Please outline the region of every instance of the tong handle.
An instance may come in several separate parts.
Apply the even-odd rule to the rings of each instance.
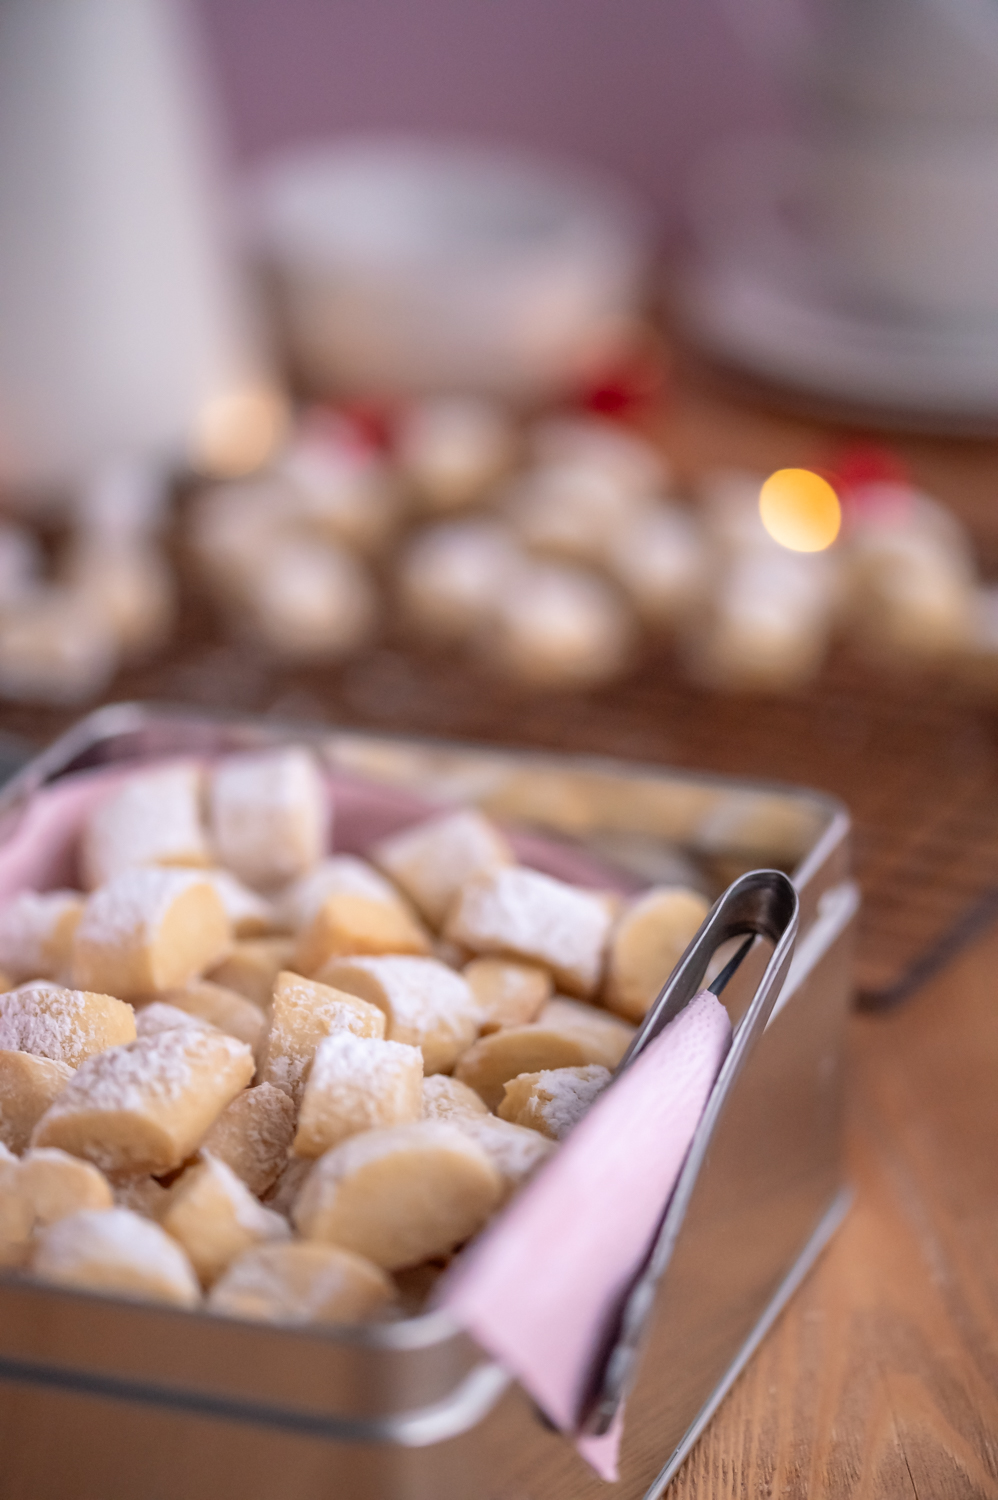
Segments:
[[[770,1016],[789,969],[798,927],[799,905],[796,891],[788,876],[777,870],[756,870],[739,877],[718,899],[659,995],[617,1069],[617,1078],[703,988],[706,972],[713,955],[724,942],[742,935],[761,936],[774,944],[774,950],[756,992],[736,1028],[672,1194],[663,1211],[663,1219],[651,1252],[625,1299],[613,1344],[597,1375],[582,1426],[586,1432],[600,1436],[608,1430],[633,1381],[645,1330],[660,1280],[666,1268],[715,1127],[733,1085]]]

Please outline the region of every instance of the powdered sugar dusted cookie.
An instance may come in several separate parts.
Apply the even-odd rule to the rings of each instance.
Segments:
[[[556,1144],[538,1133],[485,1112],[481,1114],[466,1113],[453,1117],[452,1123],[486,1152],[502,1183],[502,1194],[500,1203],[504,1203],[537,1169],[555,1148]]]
[[[43,893],[25,890],[0,907],[0,966],[13,985],[33,979],[62,979],[67,973],[73,936],[83,911],[84,899],[78,892],[62,890]]]
[[[113,1207],[112,1189],[106,1178],[95,1166],[56,1149],[34,1149],[27,1152],[19,1164],[15,1188],[27,1201],[31,1210],[36,1232],[63,1218],[86,1209],[102,1209]]]
[[[162,993],[161,1002],[186,1014],[190,1019],[201,1021],[235,1037],[257,1051],[261,1045],[266,1029],[265,1017],[260,1009],[244,997],[231,990],[207,980],[194,980],[182,989],[171,989]]]
[[[305,1088],[293,1148],[297,1156],[317,1157],[347,1137],[372,1128],[408,1123],[420,1119],[422,1108],[423,1057],[418,1048],[400,1043],[360,1037],[346,1031],[329,1036],[316,1050]]]
[[[382,1039],[385,1034],[386,1021],[381,1009],[350,992],[287,972],[279,974],[275,988],[271,1023],[261,1059],[261,1079],[283,1090],[297,1103],[304,1087],[304,1077],[320,1042],[337,1031],[348,1031],[361,1036]]]
[[[547,1025],[542,1023],[505,1029],[482,1038],[462,1057],[455,1071],[456,1077],[477,1091],[491,1111],[497,1109],[503,1098],[505,1085],[517,1075],[596,1063],[612,1069],[619,1059],[612,1038],[590,1028]]]
[[[228,1165],[256,1196],[261,1197],[272,1187],[285,1167],[295,1130],[295,1107],[286,1093],[268,1083],[261,1083],[240,1093],[225,1108],[208,1131],[202,1143],[202,1150]]]
[[[30,1267],[35,1275],[60,1284],[128,1296],[135,1296],[191,1307],[200,1300],[198,1283],[189,1261],[180,1246],[156,1224],[122,1207],[103,1210],[86,1210],[59,1220],[40,1235]]]
[[[101,886],[127,868],[144,865],[206,866],[212,862],[201,815],[202,774],[198,766],[183,764],[136,774],[95,809],[84,827],[80,848],[81,877],[87,890]]]
[[[95,1054],[134,1040],[136,1033],[134,1013],[131,1006],[108,994],[68,989],[52,983],[27,984],[0,997],[0,1049],[27,1052],[75,1067]]]
[[[34,1126],[73,1074],[73,1068],[62,1062],[16,1050],[1,1050],[0,1055],[0,1144],[19,1154],[26,1149]]]
[[[479,1229],[500,1200],[502,1184],[486,1153],[451,1123],[423,1121],[355,1135],[324,1155],[309,1176],[294,1209],[294,1221],[306,1238],[336,1244],[362,1255],[389,1270],[447,1253]]]
[[[501,868],[472,878],[464,885],[446,922],[445,935],[475,953],[501,955],[532,961],[550,969],[559,985],[571,994],[592,995],[598,986],[611,919],[602,897],[528,868]]]
[[[350,1324],[364,1321],[394,1300],[395,1291],[390,1278],[370,1261],[336,1246],[312,1242],[266,1244],[243,1254],[214,1286],[207,1302],[211,1312],[236,1317],[278,1322]]]
[[[34,1217],[27,1199],[17,1191],[19,1163],[4,1146],[0,1146],[0,1268],[22,1266],[27,1260],[30,1253]]]
[[[512,461],[517,439],[509,415],[499,404],[478,396],[433,396],[416,403],[403,413],[396,438],[398,463],[428,510],[448,512],[466,505],[497,479]]]
[[[213,887],[194,871],[149,867],[124,870],[90,896],[73,940],[72,971],[75,985],[131,999],[178,987],[220,962],[231,943],[231,929],[221,900]]]
[[[534,1020],[545,1003],[552,996],[553,984],[549,971],[534,965],[499,958],[478,958],[467,964],[462,972],[472,990],[482,1015],[481,1029],[484,1034],[510,1026],[528,1024]]]
[[[234,1259],[260,1243],[290,1238],[290,1230],[283,1216],[262,1206],[228,1165],[206,1155],[203,1160],[186,1170],[174,1185],[169,1203],[159,1219],[163,1228],[183,1246],[203,1286],[210,1286]]]
[[[422,1118],[448,1120],[457,1115],[475,1114],[484,1115],[488,1113],[487,1107],[477,1093],[467,1085],[454,1078],[444,1074],[436,1074],[424,1079],[422,1089]]]
[[[292,748],[231,756],[219,762],[210,775],[209,792],[210,826],[215,848],[221,863],[250,885],[263,889],[282,885],[317,865],[325,849],[329,819],[325,787],[315,758],[304,748]]]
[[[596,1060],[612,1070],[620,1062],[636,1033],[636,1027],[599,1007],[557,995],[543,1005],[536,1022],[541,1026],[565,1029],[586,1034],[600,1055]]]
[[[234,991],[243,996],[265,1013],[269,1011],[274,985],[280,972],[289,968],[294,954],[295,939],[286,937],[248,939],[236,942],[222,962],[211,969],[206,976],[215,984]]]
[[[249,1083],[255,1068],[250,1048],[219,1032],[186,1026],[137,1040],[91,1058],[77,1070],[34,1129],[32,1145],[58,1147],[93,1162],[105,1171],[148,1171],[160,1176],[177,1168],[197,1149],[211,1124],[235,1095]]]
[[[375,901],[390,902],[398,900],[397,888],[366,861],[351,855],[333,855],[323,860],[312,870],[285,887],[274,900],[275,917],[283,929],[296,932],[307,926],[316,915],[329,895],[344,893],[365,896]]]
[[[250,938],[274,933],[280,926],[270,902],[247,886],[228,870],[217,868],[204,870],[204,877],[215,889],[221,900],[234,935],[238,938]]]
[[[643,893],[627,906],[614,927],[610,942],[604,991],[607,1007],[630,1020],[640,1022],[660,992],[686,948],[707,915],[710,903],[701,893],[680,887],[656,887]]]
[[[507,840],[484,815],[472,809],[463,809],[438,816],[383,841],[373,849],[373,859],[404,891],[433,926],[440,927],[461,887],[471,876],[512,864],[514,857]]]
[[[604,1067],[594,1064],[519,1075],[508,1082],[498,1112],[500,1118],[536,1131],[554,1141],[560,1141],[582,1116],[610,1081],[610,1071]]]
[[[376,958],[357,958],[332,961],[321,971],[323,978],[338,988],[357,995],[384,1012],[387,1019],[387,1038],[421,1048],[426,1074],[449,1070],[478,1034],[479,1013],[471,991],[464,978],[434,959],[390,956]]]
[[[209,1030],[216,1030],[210,1024],[170,1004],[161,1001],[157,1001],[139,1009],[136,1016],[136,1028],[138,1037],[151,1037],[160,1035],[169,1030],[187,1026]]]
[[[115,1206],[127,1208],[147,1218],[157,1220],[169,1201],[170,1194],[168,1189],[149,1173],[123,1173],[109,1175]]]
[[[366,955],[392,953],[426,955],[432,950],[429,936],[411,913],[396,898],[388,902],[349,892],[339,892],[328,895],[309,925],[300,934],[294,957],[294,966],[300,972],[310,974],[317,973],[329,959],[346,955]]]

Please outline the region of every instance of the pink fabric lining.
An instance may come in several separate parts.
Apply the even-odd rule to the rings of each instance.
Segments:
[[[26,888],[41,890],[78,885],[75,848],[81,830],[90,812],[134,775],[161,769],[170,764],[192,764],[190,756],[77,772],[39,791],[30,801],[13,833],[0,844],[0,902]],[[337,852],[366,855],[375,842],[447,808],[405,790],[333,774],[327,779],[334,810],[333,840]],[[517,856],[524,864],[584,887],[629,894],[641,888],[641,881],[573,843],[521,830],[508,831]]]

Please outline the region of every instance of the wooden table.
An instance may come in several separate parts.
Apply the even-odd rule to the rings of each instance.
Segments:
[[[921,1500],[968,1500],[998,1495],[998,1014],[995,979],[998,964],[998,935],[992,935],[895,1013],[853,1019],[850,1038],[851,1075],[848,1144],[856,1200],[845,1224],[729,1395],[669,1492],[672,1500],[733,1500],[737,1497],[916,1497]]]
[[[755,1497],[998,1497],[998,938],[993,933],[898,1010],[852,1021],[849,1153],[858,1198],[842,1231],[739,1380],[672,1488],[674,1500]],[[909,845],[927,797],[964,791],[969,810],[998,811],[998,715],[989,702],[970,702],[944,681],[860,681],[850,664],[836,664],[820,687],[787,699],[718,699],[682,684],[669,657],[651,655],[631,681],[595,693],[542,699],[503,688],[453,657],[416,654],[392,631],[367,656],[336,670],[284,673],[221,640],[202,601],[186,599],[181,639],[165,658],[122,675],[110,695],[167,699],[392,729],[585,750],[797,780],[827,787],[845,798],[857,814],[860,872],[874,895]],[[836,443],[859,434],[784,415],[727,392],[696,369],[685,369],[660,428],[682,474],[694,474],[706,463],[773,467],[819,461]],[[987,567],[998,569],[998,445],[911,437],[899,445],[916,479],[949,501],[974,525]],[[76,715],[20,709],[0,715],[0,728],[44,741]],[[876,967],[875,940],[866,959]]]

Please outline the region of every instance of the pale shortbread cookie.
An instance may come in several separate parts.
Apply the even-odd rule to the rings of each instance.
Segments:
[[[327,897],[310,923],[300,934],[294,956],[294,967],[303,974],[315,974],[331,959],[349,955],[410,954],[427,955],[431,950],[430,937],[415,918],[397,899],[387,902],[348,892],[337,892]]]
[[[501,502],[503,512],[523,546],[537,556],[604,567],[614,537],[648,507],[648,498],[630,495],[605,474],[572,464],[556,464],[529,471],[504,489]]]
[[[633,516],[615,533],[605,554],[606,564],[630,598],[643,620],[652,628],[676,625],[698,607],[708,590],[712,553],[695,514],[677,505],[660,503]]]
[[[268,1206],[283,1214],[290,1220],[294,1205],[304,1185],[316,1165],[313,1159],[292,1157],[273,1186],[264,1196]]]
[[[150,1174],[128,1174],[111,1174],[109,1178],[116,1206],[127,1208],[148,1218],[157,1220],[169,1201],[171,1191]]]
[[[399,900],[399,894],[395,887],[368,862],[352,855],[334,855],[323,860],[312,870],[283,889],[274,900],[274,917],[283,929],[298,932],[312,921],[328,896],[343,893],[365,896],[375,901],[390,902]]]
[[[16,1190],[20,1163],[4,1146],[0,1145],[0,1268],[16,1268],[25,1264],[30,1254],[34,1217],[28,1201]]]
[[[500,404],[477,395],[427,397],[404,410],[396,435],[395,458],[404,476],[410,480],[426,509],[446,513],[472,502],[511,464],[516,445],[516,435],[510,415]]]
[[[17,609],[5,608],[0,615],[0,693],[5,700],[67,706],[102,696],[119,664],[119,647],[109,623],[92,609],[91,603],[75,591],[56,583],[45,583],[20,598]]]
[[[610,942],[604,988],[605,1003],[612,1010],[632,1021],[641,1021],[664,986],[689,943],[708,914],[710,903],[700,892],[679,887],[657,887],[643,893],[627,906],[614,927]]]
[[[19,1154],[27,1148],[34,1127],[73,1074],[73,1068],[62,1062],[16,1050],[2,1050],[0,1054],[0,1144]]]
[[[324,662],[353,653],[368,642],[377,626],[379,600],[369,570],[354,552],[328,538],[322,539],[287,533],[278,535],[265,554],[260,556],[243,599],[243,624],[248,632],[273,652],[289,660]]]
[[[449,1070],[478,1035],[479,1013],[467,981],[436,959],[388,956],[334,960],[324,967],[320,974],[329,983],[359,997],[382,1010],[387,1018],[386,1038],[421,1048],[426,1074]]]
[[[480,1229],[501,1198],[503,1185],[487,1154],[452,1124],[439,1121],[423,1122],[368,1131],[344,1141],[321,1158],[305,1183],[293,1212],[294,1221],[305,1238],[337,1244],[365,1256],[388,1271],[448,1253]]]
[[[83,911],[84,899],[77,891],[60,890],[43,893],[23,890],[0,908],[0,966],[12,985],[35,979],[62,979],[67,972],[74,933]]]
[[[156,1001],[136,1010],[136,1028],[138,1036],[144,1038],[157,1036],[166,1031],[187,1026],[210,1031],[219,1029],[205,1021],[163,1001]]]
[[[338,1247],[313,1241],[262,1245],[243,1254],[214,1286],[208,1298],[209,1311],[227,1316],[273,1322],[351,1324],[365,1321],[395,1300],[395,1290],[390,1278],[370,1261]]]
[[[325,786],[315,758],[304,748],[292,748],[230,756],[218,763],[211,773],[209,789],[210,825],[215,848],[221,863],[250,885],[264,889],[284,884],[315,866],[325,850],[329,818]]]
[[[295,948],[295,939],[286,937],[237,940],[225,960],[208,971],[206,976],[213,983],[240,994],[265,1013],[269,1012],[275,982],[279,973],[290,968]]]
[[[201,817],[202,772],[198,767],[186,764],[135,775],[90,814],[81,837],[79,860],[84,888],[95,890],[129,867],[149,865],[208,866],[212,861]]]
[[[533,1131],[485,1112],[481,1114],[463,1113],[452,1117],[452,1123],[485,1152],[499,1176],[502,1184],[501,1206],[537,1169],[555,1148],[555,1143]]]
[[[485,816],[473,809],[462,809],[438,816],[380,842],[372,852],[373,859],[401,888],[434,927],[440,927],[463,884],[474,875],[491,872],[514,862],[514,855],[506,839]]]
[[[616,485],[622,494],[641,497],[660,492],[670,479],[670,468],[661,451],[644,437],[613,420],[601,416],[559,414],[541,419],[533,425],[530,436],[532,456],[535,462],[543,466],[563,466],[599,475],[603,479]]]
[[[521,561],[521,554],[509,529],[493,519],[478,518],[422,528],[405,546],[397,564],[398,601],[403,615],[425,635],[438,641],[464,644],[488,624],[505,596]]]
[[[504,1027],[528,1024],[534,1020],[543,1006],[551,997],[553,990],[551,975],[547,970],[534,965],[499,958],[478,958],[467,964],[463,970],[464,977],[471,988],[482,1015],[481,1031],[484,1035]]]
[[[506,1083],[521,1074],[597,1063],[612,1070],[627,1047],[626,1038],[620,1046],[615,1036],[594,1027],[546,1024],[542,1021],[528,1026],[504,1029],[482,1038],[464,1054],[457,1066],[455,1076],[477,1091],[490,1110],[496,1110],[501,1103]]]
[[[564,1068],[520,1075],[506,1083],[504,1097],[497,1110],[500,1118],[538,1132],[554,1141],[560,1141],[589,1108],[610,1081],[611,1073],[606,1067],[594,1065]]]
[[[221,900],[212,886],[192,870],[146,867],[126,870],[90,895],[73,941],[72,978],[79,988],[100,989],[126,1000],[184,986],[188,981],[221,961],[231,945],[231,929]]]
[[[232,990],[208,980],[194,980],[184,988],[164,991],[157,1003],[163,1003],[234,1037],[252,1047],[256,1053],[261,1046],[266,1030],[266,1022],[262,1011],[243,996]]]
[[[298,1156],[315,1158],[348,1137],[372,1128],[403,1124],[419,1120],[422,1109],[423,1057],[418,1047],[341,1032],[327,1037],[316,1050],[305,1087],[292,1151]]]
[[[106,1172],[148,1171],[158,1176],[176,1169],[197,1149],[208,1129],[227,1104],[249,1083],[255,1068],[250,1048],[221,1032],[187,1026],[165,1031],[94,1056],[80,1067],[38,1123],[31,1139],[34,1146],[55,1146],[92,1161]]]
[[[32,1213],[36,1232],[63,1218],[86,1209],[112,1208],[114,1202],[111,1185],[95,1166],[57,1149],[31,1149],[20,1161],[15,1188],[27,1201]]]
[[[275,986],[270,1029],[263,1050],[260,1067],[260,1079],[281,1089],[297,1103],[303,1090],[305,1074],[321,1041],[337,1031],[348,1031],[360,1036],[382,1039],[385,1035],[386,1021],[381,1009],[350,992],[287,972],[281,972]]]
[[[103,1210],[86,1210],[60,1220],[40,1235],[30,1266],[36,1276],[56,1283],[100,1292],[151,1299],[192,1308],[201,1298],[196,1276],[182,1248],[155,1223],[123,1207]]]
[[[636,1033],[636,1026],[597,1006],[556,995],[543,1006],[537,1018],[537,1024],[548,1027],[565,1028],[575,1031],[582,1030],[590,1036],[602,1055],[596,1060],[612,1070],[618,1065]]]
[[[162,548],[136,536],[78,533],[64,565],[63,576],[75,597],[111,630],[123,654],[129,659],[145,656],[154,648],[163,645],[169,637],[175,617],[176,589],[173,570]]]
[[[203,1286],[209,1287],[237,1257],[263,1242],[289,1239],[290,1231],[285,1217],[260,1204],[241,1180],[227,1165],[205,1154],[202,1160],[185,1171],[172,1188],[170,1201],[159,1218],[163,1228],[183,1246]]]
[[[473,877],[464,886],[448,917],[444,934],[475,953],[508,956],[535,962],[551,970],[558,985],[574,995],[593,995],[599,983],[611,919],[602,897],[531,869],[516,866]]]
[[[620,674],[627,666],[637,635],[637,621],[625,600],[609,582],[591,570],[556,562],[532,561],[521,564],[496,608],[485,647],[498,669],[536,689],[581,688],[602,683]]]
[[[432,945],[432,954],[441,962],[454,969],[461,970],[467,963],[470,956],[467,951],[458,945],[440,937],[436,937]]]
[[[0,1049],[27,1052],[75,1067],[98,1053],[134,1040],[136,1033],[134,1013],[131,1006],[109,994],[69,989],[51,983],[27,984],[0,997]]]
[[[436,1074],[424,1079],[422,1089],[422,1118],[450,1120],[455,1116],[471,1114],[484,1115],[488,1113],[487,1107],[477,1093],[467,1085],[454,1078],[444,1074]]]
[[[204,1137],[202,1150],[228,1165],[256,1196],[261,1197],[274,1185],[285,1166],[295,1131],[295,1114],[293,1102],[283,1091],[268,1083],[261,1083],[242,1092],[226,1106]]]
[[[275,915],[272,904],[257,892],[250,889],[228,870],[217,868],[204,870],[204,877],[214,888],[221,899],[233,933],[238,938],[248,938],[271,934],[281,926]]]

